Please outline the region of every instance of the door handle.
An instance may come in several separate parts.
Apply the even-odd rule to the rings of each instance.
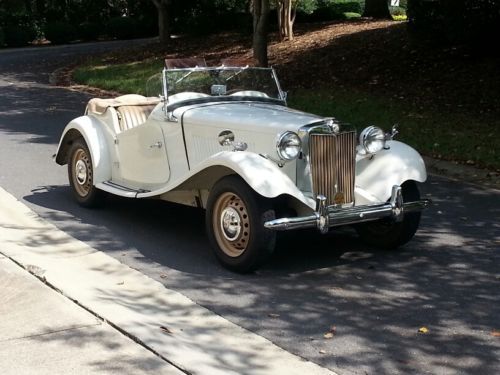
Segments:
[[[163,145],[161,141],[159,141],[149,146],[151,148],[162,148]]]

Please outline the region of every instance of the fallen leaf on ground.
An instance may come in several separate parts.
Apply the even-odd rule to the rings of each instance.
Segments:
[[[319,350],[319,353],[322,354],[326,354],[326,351],[324,350]]]
[[[122,282],[119,282],[115,285],[124,285],[124,281],[120,281]]]
[[[166,274],[162,274],[161,273],[160,278],[165,278],[168,276]]]
[[[160,326],[160,329],[164,332],[168,334],[173,334],[173,333],[169,328],[164,326]]]
[[[418,332],[421,333],[425,334],[429,332],[428,328],[426,327],[423,327],[419,328]]]
[[[333,338],[336,332],[336,326],[332,326],[328,329],[330,330],[323,335],[323,336],[325,339],[329,339]]]
[[[492,336],[495,337],[500,337],[500,330],[493,330],[491,333]]]

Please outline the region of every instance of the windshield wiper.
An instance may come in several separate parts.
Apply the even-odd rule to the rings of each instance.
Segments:
[[[195,71],[196,67],[194,69],[189,71],[183,76],[174,83],[177,84],[179,83],[190,75]]]
[[[231,76],[226,79],[226,82],[242,73],[244,71],[249,68],[249,65],[248,65],[244,67],[240,70]]]

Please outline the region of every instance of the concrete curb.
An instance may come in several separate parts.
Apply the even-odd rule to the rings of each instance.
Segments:
[[[296,374],[325,375],[333,372],[281,349],[270,341],[236,325],[200,306],[179,293],[165,288],[162,284],[73,238],[39,216],[0,187],[0,248],[4,254],[35,273],[43,273],[46,282],[74,301],[147,347],[156,354],[183,371],[192,374]]]
[[[442,160],[435,159],[430,157],[424,156],[423,158],[429,173],[432,174],[447,177],[451,179],[467,182],[478,186],[500,190],[500,172],[493,172],[475,167]]]
[[[29,271],[0,253],[0,284],[2,288],[0,295],[0,362],[3,375],[34,374],[41,375],[64,374],[135,374],[151,374],[180,375],[184,373],[119,332],[108,324],[77,305],[43,282],[43,274],[36,277],[32,273],[41,273],[32,267],[28,267]]]

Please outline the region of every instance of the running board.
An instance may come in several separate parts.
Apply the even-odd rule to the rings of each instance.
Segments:
[[[137,198],[137,194],[146,193],[150,190],[138,189],[134,189],[124,186],[115,183],[111,181],[104,181],[104,182],[96,184],[96,188],[108,192],[112,194],[130,198]]]

